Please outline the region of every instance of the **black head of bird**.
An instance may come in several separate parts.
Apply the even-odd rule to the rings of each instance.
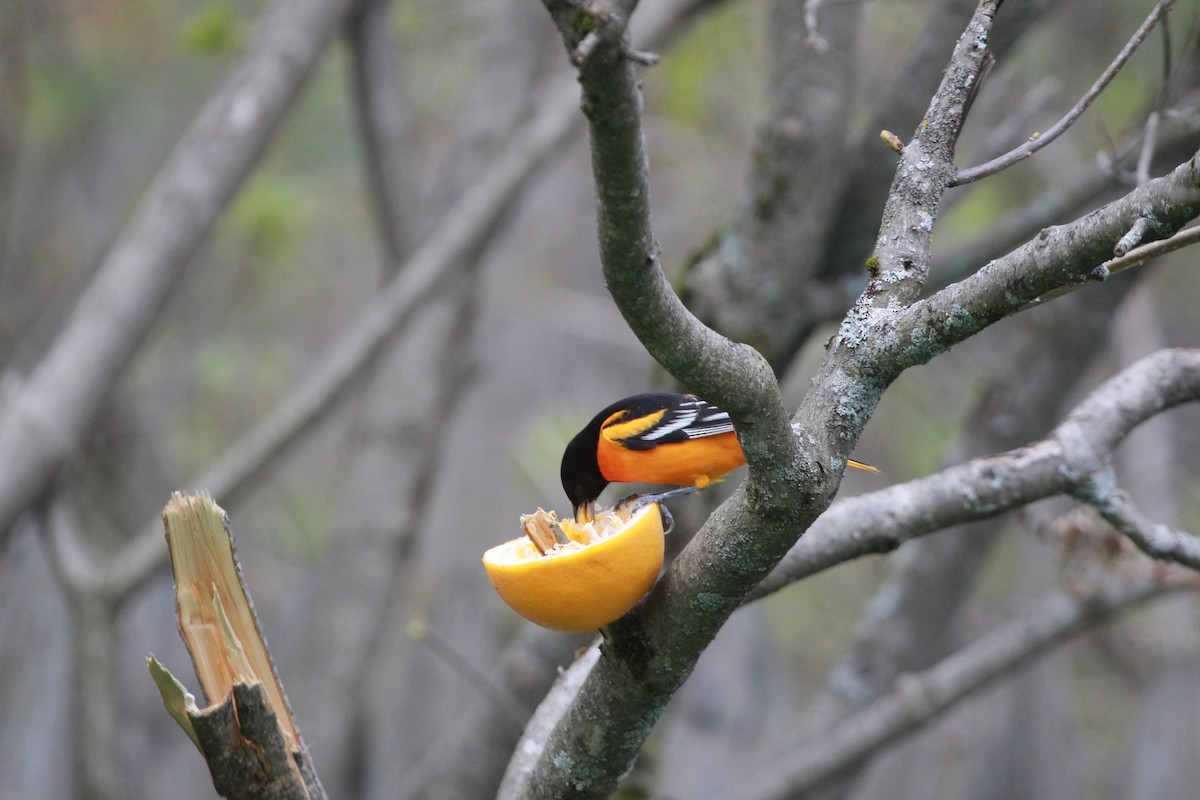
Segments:
[[[593,517],[594,503],[609,482],[601,473],[597,457],[596,446],[603,418],[597,417],[571,440],[565,449],[560,468],[560,476],[563,488],[571,503],[576,521],[581,522],[589,521]]]

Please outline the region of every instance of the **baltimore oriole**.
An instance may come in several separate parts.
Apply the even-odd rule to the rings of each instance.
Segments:
[[[568,444],[563,455],[560,472],[563,487],[573,507],[576,520],[582,522],[593,519],[595,500],[610,482],[630,482],[673,485],[682,488],[654,497],[658,499],[709,487],[746,462],[728,413],[717,406],[691,394],[655,392],[634,395],[613,403],[598,413]],[[854,461],[848,461],[849,466],[877,473],[876,468]]]

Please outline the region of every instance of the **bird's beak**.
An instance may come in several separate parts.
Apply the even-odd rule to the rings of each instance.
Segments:
[[[595,506],[594,501],[580,504],[576,506],[574,511],[575,521],[581,524],[593,521],[595,517],[594,508]]]

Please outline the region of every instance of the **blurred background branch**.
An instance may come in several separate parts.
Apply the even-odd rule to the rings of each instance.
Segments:
[[[7,535],[17,515],[44,493],[49,482],[78,447],[98,412],[161,312],[173,286],[264,149],[314,67],[347,3],[307,0],[301,4],[277,3],[266,13],[241,62],[208,101],[157,174],[123,230],[113,242],[63,328],[26,380],[6,371],[6,390],[0,400],[0,450],[22,456],[0,461],[0,543]]]

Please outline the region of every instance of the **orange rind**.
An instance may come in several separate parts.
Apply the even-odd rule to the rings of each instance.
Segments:
[[[597,514],[595,520],[583,524],[561,519],[542,509],[521,519],[527,534],[487,550],[482,559],[486,571],[500,598],[521,616],[544,627],[569,632],[593,631],[627,614],[653,585],[660,571],[664,555],[664,532],[658,503],[652,503],[633,511],[619,506]],[[565,536],[554,534],[556,528]]]

